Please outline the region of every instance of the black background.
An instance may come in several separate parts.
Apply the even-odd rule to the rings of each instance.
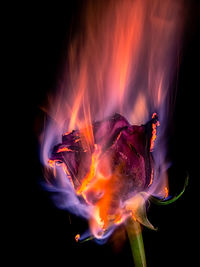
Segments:
[[[17,168],[19,175],[18,184],[20,188],[17,194],[19,200],[10,211],[12,215],[11,226],[17,236],[12,235],[9,245],[16,252],[12,258],[29,267],[31,264],[47,266],[133,266],[128,240],[124,242],[120,250],[116,250],[113,245],[112,238],[106,245],[99,245],[92,241],[82,244],[75,243],[74,236],[78,233],[82,233],[88,224],[83,220],[71,215],[66,211],[58,210],[53,204],[47,192],[42,189],[39,183],[43,176],[42,169],[39,158],[39,147],[38,136],[42,130],[44,113],[41,108],[45,101],[48,92],[54,91],[62,80],[62,72],[67,56],[67,46],[77,29],[77,21],[84,1],[66,1],[65,5],[56,4],[23,6],[23,10],[17,11],[17,19],[19,23],[15,27],[15,19],[13,25],[15,34],[13,38],[17,43],[14,49],[18,55],[16,66],[19,72],[20,80],[17,96],[17,107],[20,112],[20,122],[14,119],[12,127],[19,132],[17,155],[20,162]],[[176,84],[177,88],[176,105],[174,113],[174,122],[171,130],[172,136],[169,143],[169,155],[172,160],[173,164],[170,170],[170,183],[171,193],[181,192],[185,177],[189,172],[189,184],[183,196],[176,202],[168,206],[157,206],[151,205],[148,216],[153,225],[159,228],[157,232],[144,229],[143,234],[145,248],[148,266],[197,266],[198,260],[197,248],[199,244],[198,235],[198,204],[199,200],[198,185],[198,168],[199,152],[198,148],[199,130],[199,91],[200,87],[199,76],[200,53],[199,30],[200,7],[198,1],[185,1],[189,10],[184,35],[179,72]]]

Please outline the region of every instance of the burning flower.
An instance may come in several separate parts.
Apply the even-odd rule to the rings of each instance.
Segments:
[[[73,131],[62,136],[62,142],[53,148],[49,161],[50,166],[54,168],[61,167],[72,184],[75,193],[83,199],[86,206],[93,211],[90,223],[92,234],[97,238],[103,238],[106,233],[115,226],[124,222],[129,216],[148,227],[153,228],[145,216],[145,197],[144,193],[152,183],[153,177],[153,158],[150,151],[153,147],[152,142],[155,138],[155,127],[158,123],[158,119],[156,114],[153,115],[152,120],[145,125],[138,126],[129,124],[127,120],[119,114],[115,115],[100,122],[96,122],[91,126],[92,137],[87,136],[89,129],[84,129]]]
[[[71,193],[73,193],[79,206],[83,206],[86,211],[85,216],[89,214],[90,228],[92,236],[86,236],[85,241],[89,240],[93,238],[99,239],[103,239],[110,235],[115,228],[122,223],[126,223],[136,266],[145,266],[145,258],[140,225],[141,224],[151,229],[155,229],[146,217],[146,202],[150,197],[153,202],[164,205],[173,202],[179,198],[183,193],[187,184],[187,179],[183,191],[177,196],[168,200],[168,188],[166,187],[160,200],[152,197],[149,192],[154,181],[154,172],[156,172],[152,151],[154,147],[154,142],[156,138],[156,129],[159,125],[158,116],[154,113],[151,120],[144,125],[139,126],[135,125],[130,125],[124,117],[118,114],[99,122],[95,122],[87,128],[65,133],[62,137],[62,142],[53,147],[48,163],[53,168],[55,177],[57,170],[61,170],[64,175],[64,179],[70,181],[71,187]],[[62,188],[60,191],[67,194],[69,185],[67,183],[66,192],[62,180]],[[79,233],[75,237],[75,241],[83,240]]]

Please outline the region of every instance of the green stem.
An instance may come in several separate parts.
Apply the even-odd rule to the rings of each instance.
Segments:
[[[142,235],[141,227],[139,223],[130,219],[127,222],[126,227],[131,247],[135,267],[146,267],[146,260],[144,247]]]

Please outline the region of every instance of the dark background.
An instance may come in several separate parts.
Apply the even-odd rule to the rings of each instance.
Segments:
[[[77,23],[84,1],[66,1],[65,5],[53,4],[45,6],[31,4],[18,12],[17,17],[20,21],[15,31],[19,58],[16,65],[19,69],[21,81],[19,85],[17,105],[20,112],[20,122],[13,122],[20,135],[18,152],[17,156],[20,160],[20,189],[17,193],[19,200],[15,206],[17,210],[16,214],[11,212],[16,226],[13,230],[17,236],[13,235],[10,241],[10,246],[16,252],[13,260],[30,267],[31,264],[47,266],[51,265],[58,266],[133,266],[128,239],[118,251],[114,248],[112,238],[106,245],[99,245],[92,241],[82,244],[75,243],[74,236],[78,233],[82,233],[87,226],[87,222],[55,207],[48,195],[41,187],[40,182],[43,176],[42,169],[39,158],[39,147],[38,136],[42,130],[44,113],[41,108],[45,101],[48,92],[53,92],[62,80],[62,72],[67,56],[67,47],[74,33],[78,32]],[[148,216],[153,225],[158,227],[158,231],[154,232],[150,230],[144,229],[143,236],[148,266],[197,266],[198,260],[197,248],[199,244],[198,235],[198,196],[198,179],[199,175],[197,171],[199,156],[198,144],[199,134],[199,92],[200,86],[199,77],[200,51],[199,30],[200,6],[198,1],[185,1],[188,9],[188,15],[184,34],[179,71],[176,85],[177,89],[176,104],[171,132],[172,136],[169,141],[169,155],[172,160],[173,164],[169,171],[170,177],[170,192],[175,194],[181,191],[187,172],[189,176],[189,184],[183,196],[176,202],[168,206],[156,206],[152,204],[149,210]]]

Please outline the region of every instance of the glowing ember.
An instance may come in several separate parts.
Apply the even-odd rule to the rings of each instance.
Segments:
[[[78,242],[80,238],[80,234],[77,234],[75,237],[76,242]]]

